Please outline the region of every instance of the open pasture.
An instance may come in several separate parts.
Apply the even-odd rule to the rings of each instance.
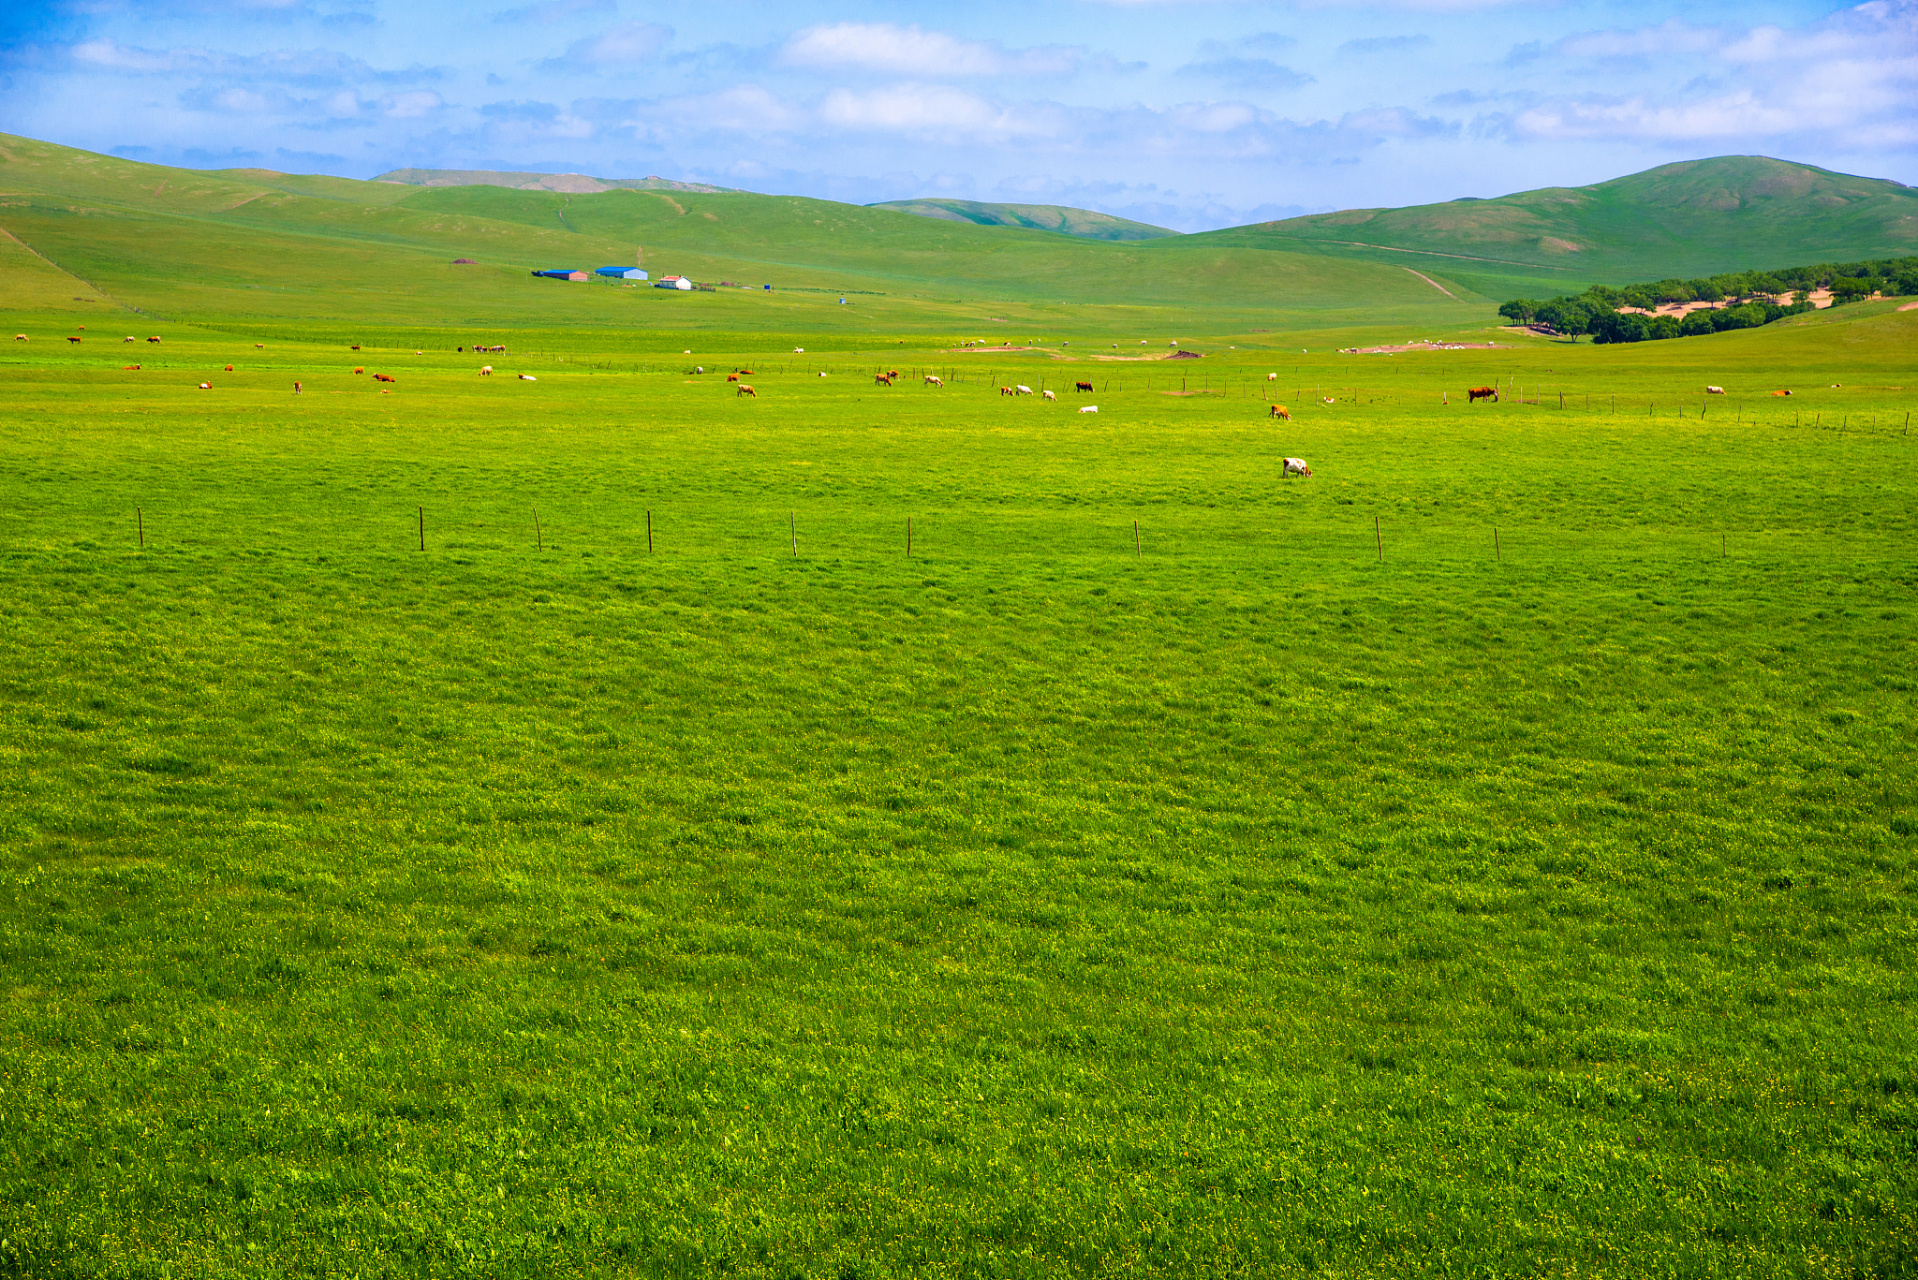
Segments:
[[[508,356],[453,355],[467,331],[370,331],[362,350],[181,325],[135,357],[57,340],[58,316],[0,355],[0,551],[8,668],[0,677],[0,1267],[21,1275],[1907,1275],[1918,1262],[1914,728],[1913,314],[1867,305],[1720,337],[1610,349],[1501,336],[1509,350],[1338,357],[1357,332],[1179,362],[968,354],[907,342],[536,331],[507,335]],[[961,372],[945,389],[873,386],[876,365]],[[1464,387],[1505,381],[1548,393],[1466,408]],[[997,394],[1045,378],[1062,403]],[[1280,481],[1280,456],[1307,457],[1313,479]],[[721,380],[745,365],[756,401]]]

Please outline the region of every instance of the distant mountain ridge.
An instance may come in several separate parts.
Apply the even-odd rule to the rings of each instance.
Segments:
[[[1785,262],[1902,256],[1918,251],[1918,192],[1894,181],[1848,175],[1770,157],[1728,156],[1674,163],[1588,186],[1546,188],[1489,199],[1468,199],[1394,209],[1352,209],[1199,234],[1195,239],[1222,244],[1314,251],[1410,266],[1440,266],[1495,296],[1501,281],[1523,281],[1554,294],[1592,283],[1623,283],[1671,276],[1688,277]]]
[[[980,225],[1018,226],[1107,241],[1135,241],[1161,238],[1181,234],[1169,229],[1080,208],[1054,205],[994,203],[944,198],[925,198],[883,202],[866,206],[952,221],[962,221]]]
[[[738,191],[738,189],[650,176],[639,179],[604,179],[576,173],[552,174],[534,172],[401,168],[378,175],[371,181],[431,187],[487,185],[523,190],[540,190],[571,194],[594,194],[615,189],[658,190],[709,194]]]

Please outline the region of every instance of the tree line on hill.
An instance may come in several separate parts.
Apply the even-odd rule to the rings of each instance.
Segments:
[[[1918,295],[1918,257],[1801,266],[1775,271],[1732,272],[1692,280],[1669,279],[1617,288],[1597,284],[1581,295],[1559,297],[1543,302],[1515,298],[1499,306],[1501,316],[1572,338],[1589,333],[1595,343],[1632,342],[1702,335],[1733,329],[1757,327],[1813,309],[1809,294],[1816,289],[1829,289],[1834,306],[1879,294]],[[1684,316],[1636,314],[1619,308],[1636,308],[1650,313],[1660,306],[1690,302],[1727,303],[1731,305],[1693,310]],[[1788,295],[1793,299],[1783,305],[1777,300]]]

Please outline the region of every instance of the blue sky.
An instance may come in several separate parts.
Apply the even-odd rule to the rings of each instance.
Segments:
[[[1859,6],[1773,0],[1695,4],[1528,0],[1406,0],[1362,6],[1313,0],[978,0],[961,5],[879,4],[848,0],[668,5],[639,0],[476,0],[462,7],[373,0],[63,0],[9,5],[0,14],[0,130],[125,156],[197,167],[248,165],[365,177],[403,166],[579,171],[607,177],[668,176],[859,202],[927,195],[1077,204],[1191,230],[1327,208],[1407,204],[1595,181],[1683,158],[1753,152],[1918,184],[1918,0],[1876,0]]]

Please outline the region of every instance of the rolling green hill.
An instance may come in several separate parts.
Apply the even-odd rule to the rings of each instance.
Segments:
[[[1778,263],[1904,255],[1918,251],[1918,192],[1891,181],[1852,176],[1765,157],[1730,156],[1677,163],[1585,187],[1540,189],[1487,200],[1466,199],[1407,208],[1348,210],[1196,235],[1191,240],[1296,251],[1304,249],[1366,260],[1444,269],[1480,293],[1577,293],[1590,284],[1705,275]]]
[[[0,226],[74,282],[66,296],[108,299],[63,304],[80,311],[116,305],[158,316],[271,326],[351,316],[359,323],[414,326],[589,325],[676,330],[918,332],[967,335],[1166,336],[1387,325],[1413,332],[1491,319],[1493,298],[1447,297],[1400,268],[1315,253],[1167,240],[1111,243],[1014,226],[984,226],[798,197],[631,189],[579,194],[480,185],[421,187],[239,170],[216,173],[168,169],[0,134]],[[661,291],[530,279],[530,269],[635,263],[653,271],[751,287],[673,299]],[[25,306],[0,288],[0,310]]]
[[[879,202],[866,207],[894,210],[933,218],[992,226],[1017,226],[1051,231],[1098,240],[1123,241],[1156,239],[1180,234],[1171,230],[1089,210],[1053,205],[992,203],[940,198]]]

